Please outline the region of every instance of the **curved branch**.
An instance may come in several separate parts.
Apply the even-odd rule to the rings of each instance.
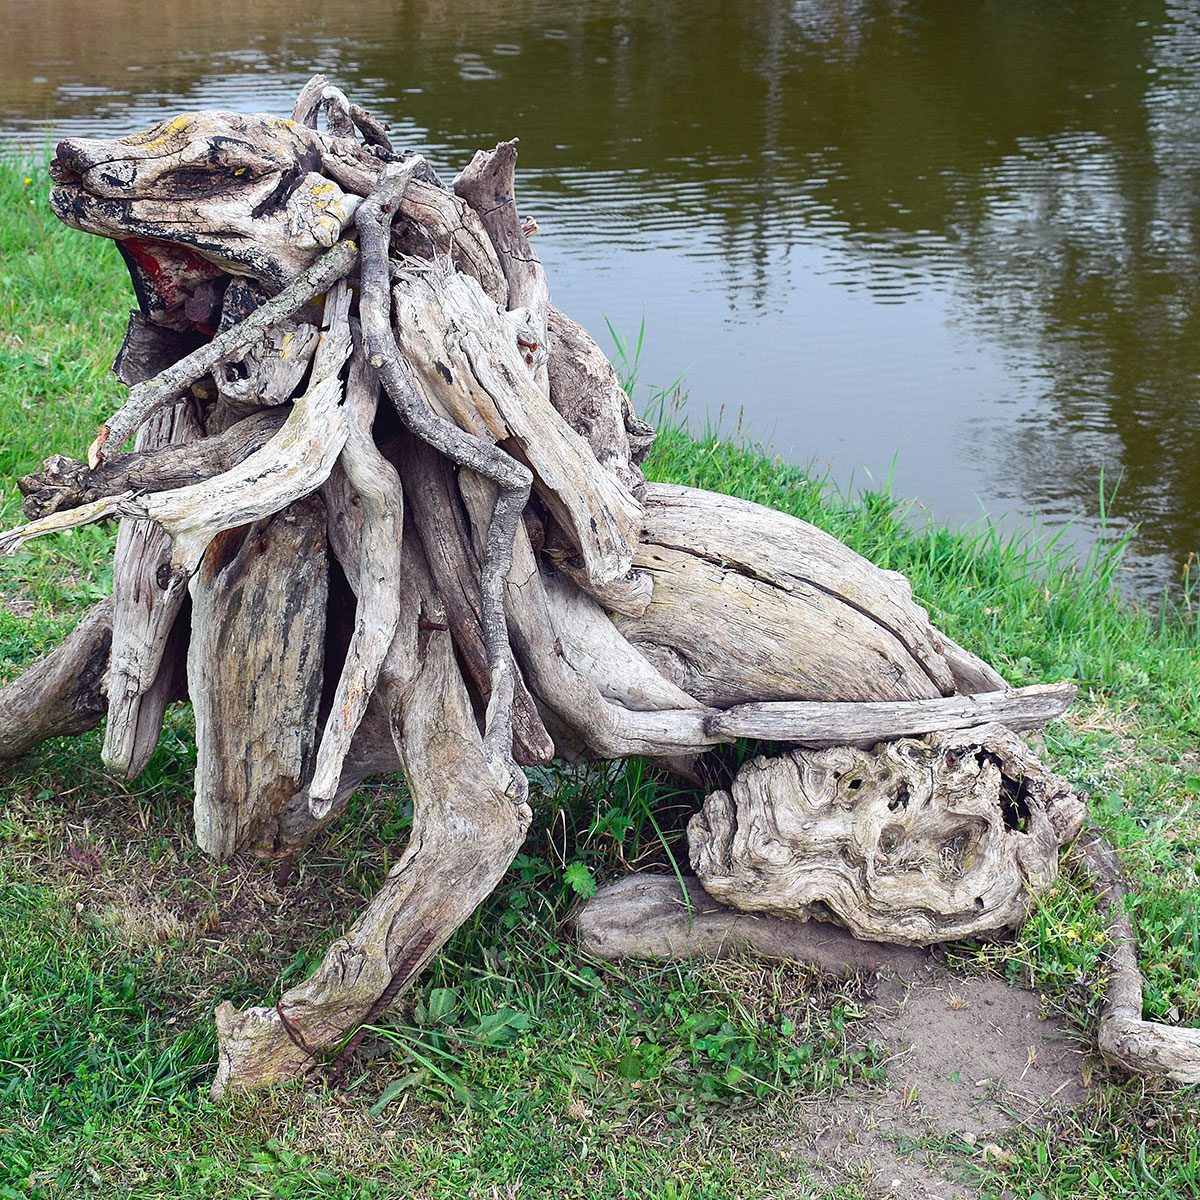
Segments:
[[[112,456],[94,469],[77,460],[58,454],[45,460],[42,470],[20,478],[16,483],[24,496],[25,517],[30,521],[126,491],[155,492],[188,486],[229,470],[266,444],[285,422],[289,410],[282,406],[250,415],[221,433],[191,441],[171,443]]]
[[[378,399],[378,383],[360,349],[353,354],[345,404],[349,432],[340,460],[348,482],[361,503],[362,526],[356,577],[350,579],[359,600],[354,631],[319,748],[313,776],[307,788],[310,812],[319,819],[326,815],[340,789],[345,759],[377,681],[400,618],[401,553],[403,529],[403,493],[397,472],[378,450],[371,434]]]
[[[109,665],[114,601],[109,596],[87,612],[67,638],[0,691],[0,760],[17,758],[51,737],[81,733],[98,725],[108,708],[102,689]]]
[[[1176,1027],[1143,1019],[1143,981],[1137,961],[1136,938],[1126,904],[1126,885],[1116,852],[1094,825],[1086,830],[1079,842],[1084,872],[1097,896],[1108,926],[1109,950],[1109,979],[1097,1035],[1100,1053],[1109,1062],[1130,1072],[1164,1076],[1182,1084],[1200,1084],[1200,1029]]]
[[[484,748],[490,769],[512,794],[523,797],[528,786],[512,757],[512,713],[515,670],[504,611],[505,580],[512,561],[512,547],[530,491],[532,473],[493,444],[469,434],[434,412],[419,392],[391,329],[388,253],[391,225],[409,180],[424,159],[417,158],[386,166],[374,191],[361,203],[356,217],[362,248],[360,311],[366,354],[402,420],[412,432],[462,467],[468,467],[495,483],[499,491],[486,538],[481,574],[483,633],[493,685],[485,719]]]

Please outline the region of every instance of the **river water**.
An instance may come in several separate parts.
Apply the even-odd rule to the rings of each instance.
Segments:
[[[60,135],[130,132],[192,107],[288,112],[296,89],[317,69],[390,121],[399,144],[422,149],[449,178],[478,147],[520,135],[519,203],[540,221],[539,245],[556,302],[612,348],[609,325],[632,347],[643,329],[638,400],[684,377],[693,428],[718,421],[853,488],[884,485],[916,502],[912,517],[1041,529],[1080,550],[1136,526],[1128,583],[1143,596],[1175,590],[1200,542],[1200,302],[1197,237],[1200,208],[1200,7],[1144,0],[826,0],[741,0],[647,0],[283,3],[278,0],[0,0],[0,144],[41,150]]]

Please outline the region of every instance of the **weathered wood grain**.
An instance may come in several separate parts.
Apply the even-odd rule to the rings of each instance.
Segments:
[[[892,572],[883,572],[816,527],[759,505],[690,488],[648,483],[640,491],[645,507],[644,531],[633,561],[654,579],[653,601],[641,618],[616,617],[620,630],[683,689],[714,707],[768,700],[914,700],[952,693],[954,678],[933,637],[927,615],[913,600],[907,582]]]
[[[712,714],[705,722],[705,731],[721,741],[749,738],[811,746],[845,745],[869,746],[886,739],[975,727],[994,721],[1016,731],[1038,729],[1064,713],[1075,698],[1077,688],[1066,682],[979,694],[910,701],[849,702],[845,701],[751,703]]]
[[[169,535],[149,520],[126,519],[120,523],[114,552],[113,583],[113,628],[110,661],[105,683],[108,709],[101,759],[109,770],[126,778],[135,778],[147,764],[157,743],[167,705],[172,697],[176,660],[186,641],[185,632],[174,629],[187,595],[180,589],[165,591],[159,580],[160,571],[168,568],[171,549]],[[137,447],[143,454],[161,446],[194,444],[203,432],[191,406],[186,402],[159,412],[139,430]]]
[[[861,938],[917,946],[992,934],[1022,922],[1033,899],[1057,878],[1059,847],[1077,836],[1085,816],[1085,803],[1066,781],[1049,771],[1011,731],[995,724],[976,729],[887,742],[868,752],[842,746],[820,751],[798,750],[745,762],[728,790],[711,793],[687,827],[692,866],[708,894],[739,909],[805,918],[816,905]]]
[[[192,632],[188,655],[189,691],[195,717],[197,750],[194,809],[196,844],[217,859],[246,848],[308,781],[317,743],[317,713],[322,691],[328,575],[324,505],[312,496],[291,505],[281,513],[221,534],[211,544],[192,582]],[[281,576],[289,579],[286,589],[279,586]]]
[[[0,691],[0,760],[16,758],[50,738],[80,733],[95,727],[108,709],[102,686],[108,669],[112,631],[113,603],[110,596],[89,610],[62,643],[28,668]]]

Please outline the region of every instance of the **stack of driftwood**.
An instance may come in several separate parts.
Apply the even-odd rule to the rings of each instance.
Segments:
[[[57,456],[21,482],[29,523],[0,537],[0,552],[79,524],[119,517],[113,591],[56,650],[0,692],[0,758],[106,720],[102,757],[110,772],[133,778],[153,753],[167,704],[186,696],[196,721],[195,836],[209,854],[291,855],[329,824],[366,776],[401,771],[415,807],[410,844],[375,898],[311,976],[267,1008],[217,1008],[221,1056],[216,1090],[265,1084],[313,1069],[392,1002],[497,883],[521,845],[530,820],[524,767],[561,760],[649,756],[694,779],[698,759],[717,745],[755,738],[774,747],[705,799],[688,832],[701,912],[681,925],[660,879],[619,883],[594,899],[579,924],[593,952],[679,953],[788,937],[810,915],[836,921],[861,938],[914,946],[1010,929],[1057,874],[1060,848],[1081,833],[1085,803],[1016,736],[1062,714],[1075,694],[1070,684],[1017,689],[933,627],[902,576],[875,567],[814,526],[739,499],[644,481],[639,465],[653,439],[593,338],[550,303],[547,282],[514,197],[515,142],[478,153],[448,188],[421,155],[395,151],[382,124],[318,75],[301,92],[292,117],[193,112],[131,138],[62,141],[52,165],[54,211],[67,224],[117,241],[139,300],[114,368],[130,397],[102,426],[84,462]],[[1113,857],[1088,841],[1114,929],[1113,982],[1100,1046],[1116,1062],[1192,1080],[1200,1076],[1198,1035],[1142,1022],[1140,982]]]

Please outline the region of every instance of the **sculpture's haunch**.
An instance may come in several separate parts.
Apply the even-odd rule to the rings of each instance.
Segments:
[[[907,583],[807,523],[735,498],[643,481],[639,463],[653,440],[591,336],[555,308],[514,195],[515,143],[477,154],[449,190],[419,156],[395,154],[382,125],[318,76],[303,89],[292,117],[196,112],[128,138],[63,141],[52,166],[54,211],[68,224],[119,242],[139,300],[117,368],[131,399],[105,422],[84,463],[58,458],[22,481],[30,523],[0,537],[0,554],[40,535],[113,516],[155,522],[171,540],[125,532],[117,543],[117,591],[57,652],[0,692],[0,757],[111,715],[106,760],[125,773],[144,765],[183,669],[197,717],[196,831],[210,853],[292,853],[328,824],[368,773],[404,771],[416,804],[412,842],[378,896],[312,976],[270,1009],[219,1009],[220,1088],[256,1086],[308,1070],[391,1003],[505,872],[529,822],[519,764],[648,754],[684,770],[710,747],[754,736],[779,745],[775,758],[751,764],[694,821],[695,864],[711,893],[743,907],[798,913],[819,901],[857,934],[923,943],[1014,923],[1055,873],[1058,846],[1078,824],[1083,805],[1013,735],[1061,715],[1075,694],[1070,684],[1010,690],[996,671],[933,627]],[[121,446],[158,413],[131,455]]]

